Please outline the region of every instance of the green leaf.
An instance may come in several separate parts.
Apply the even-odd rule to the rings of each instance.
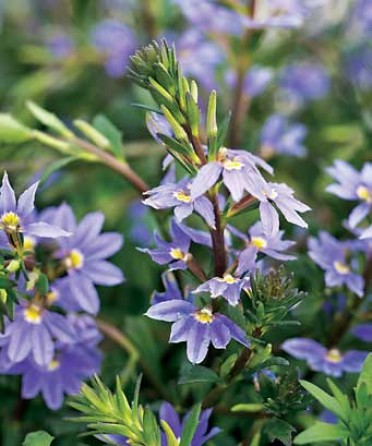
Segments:
[[[122,132],[104,115],[100,114],[94,118],[92,123],[95,129],[99,131],[103,135],[107,138],[110,143],[110,149],[117,157],[121,158],[123,157]]]
[[[77,160],[78,158],[74,156],[69,156],[71,157],[67,157],[59,159],[53,162],[49,165],[43,170],[43,173],[40,179],[40,182],[44,182],[55,172],[69,164]]]
[[[181,384],[206,383],[215,383],[219,381],[218,375],[212,370],[202,366],[197,365],[193,365],[188,363],[183,366],[181,370],[181,375],[178,383]]]
[[[53,130],[59,134],[68,138],[72,138],[74,135],[60,119],[54,114],[44,109],[33,102],[29,100],[26,105],[35,118],[44,125],[49,128]]]
[[[161,420],[160,422],[163,429],[165,433],[167,440],[167,446],[177,446],[179,445],[178,440],[170,427],[165,421]]]
[[[160,446],[160,430],[156,418],[150,409],[146,407],[143,422],[143,434],[144,440],[146,445],[151,446]]]
[[[284,445],[289,446],[292,444],[292,433],[297,430],[290,424],[284,421],[277,418],[273,418],[267,422],[265,426],[265,430],[271,441],[273,441],[277,439],[283,443]]]
[[[296,436],[294,440],[294,444],[303,445],[313,443],[341,440],[347,438],[347,433],[342,425],[337,425],[320,422],[316,422],[315,424],[303,432]]]
[[[54,438],[46,432],[44,431],[37,431],[39,432],[30,433],[27,435],[23,443],[23,446],[50,446]]]
[[[328,394],[320,388],[313,384],[304,380],[300,380],[301,385],[315,398],[327,409],[339,416],[344,418],[344,411],[342,407],[338,401],[333,397]]]
[[[194,435],[199,423],[199,419],[201,410],[201,405],[200,403],[196,405],[195,405],[193,409],[192,409],[183,429],[182,436],[179,446],[190,446]]]
[[[232,407],[231,410],[233,412],[243,412],[252,413],[261,411],[264,407],[264,405],[260,403],[246,403],[248,404],[242,403],[244,404],[238,404]]]
[[[372,396],[372,378],[371,380],[372,374],[372,353],[370,353],[365,360],[363,366],[362,370],[359,377],[357,385],[357,390],[364,383],[366,386],[367,393]]]
[[[49,282],[47,277],[44,273],[40,273],[38,278],[36,282],[36,288],[40,294],[42,296],[46,296],[49,290]]]
[[[5,143],[12,143],[16,144],[25,142],[33,138],[32,129],[25,126],[12,117],[10,114],[0,113],[0,142]]]

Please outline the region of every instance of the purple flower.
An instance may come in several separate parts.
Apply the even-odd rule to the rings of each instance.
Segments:
[[[154,112],[150,112],[146,114],[146,121],[147,129],[158,144],[164,144],[157,135],[160,133],[171,137],[173,136],[173,132],[168,122],[163,115]]]
[[[161,265],[169,264],[169,269],[172,270],[182,269],[183,270],[187,269],[187,263],[190,257],[189,248],[190,250],[191,239],[180,227],[175,220],[171,220],[170,233],[172,238],[172,242],[165,241],[156,234],[155,237],[157,248],[153,249],[138,249],[142,252],[148,253],[151,256],[152,260]]]
[[[254,65],[248,72],[245,77],[244,82],[243,90],[246,95],[251,98],[262,94],[269,84],[273,77],[273,69],[256,65]],[[237,77],[235,71],[229,71],[226,75],[226,81],[228,85],[232,88],[235,86]]]
[[[71,208],[64,203],[60,207],[47,209],[43,214],[47,219],[72,233],[71,238],[59,240],[59,248],[54,255],[61,261],[67,275],[67,280],[70,287],[70,292],[81,309],[95,315],[99,308],[99,297],[94,285],[115,286],[124,280],[123,274],[119,268],[105,260],[120,249],[124,240],[120,234],[111,232],[100,234],[104,220],[103,214],[99,212],[87,214],[78,225]]]
[[[261,0],[257,5],[254,17],[249,19],[249,20],[243,24],[248,28],[254,29],[275,28],[296,28],[302,26],[308,10],[305,6],[303,1],[295,0]]]
[[[18,364],[14,365],[10,363],[3,371],[8,374],[22,374],[22,398],[29,399],[35,398],[40,392],[48,407],[53,410],[57,410],[62,406],[64,399],[64,394],[71,395],[78,394],[80,390],[82,382],[99,371],[101,359],[101,355],[96,346],[101,337],[93,320],[87,316],[73,316],[68,319],[75,331],[77,343],[69,344],[62,342],[57,343],[55,353],[48,363],[42,366],[38,364],[31,358],[26,359]],[[4,369],[4,362],[1,364]]]
[[[212,409],[208,409],[201,412],[199,421],[191,442],[189,446],[202,446],[221,431],[219,428],[215,427],[208,432],[208,427],[209,419],[212,413]],[[183,431],[185,423],[189,416],[189,413],[185,416],[183,420],[181,421],[179,416],[173,407],[170,403],[164,402],[161,407],[159,414],[159,420],[165,421],[169,426],[175,435],[176,438],[182,438]],[[167,442],[164,434],[162,437],[162,446],[167,446]]]
[[[196,429],[190,444],[190,446],[203,446],[208,441],[219,433],[220,429],[216,427],[212,428],[208,433],[208,427],[209,419],[212,413],[212,409],[208,409],[201,412],[199,421]],[[186,421],[189,416],[189,413],[185,416],[183,420],[181,421],[179,416],[171,404],[165,401],[160,408],[159,416],[159,420],[166,422],[174,434],[177,439],[182,438],[183,429]],[[100,435],[96,437],[108,444],[114,444],[122,446],[129,446],[129,444],[126,437],[118,435]],[[162,433],[162,446],[167,446],[166,434]]]
[[[230,192],[234,201],[238,201],[243,197],[244,191],[251,193],[251,184],[260,181],[265,182],[257,167],[257,165],[269,172],[272,173],[272,168],[264,161],[260,158],[255,156],[248,152],[241,150],[235,150],[224,148],[219,150],[217,157],[217,161],[213,161],[206,164],[200,169],[193,182],[191,188],[191,197],[194,199],[201,196],[217,183],[221,175],[225,185]]]
[[[319,239],[313,238],[309,238],[309,255],[313,261],[319,265],[325,272],[325,282],[328,287],[333,287],[345,285],[353,292],[362,298],[364,291],[364,280],[362,276],[356,272],[358,265],[358,261],[348,260],[348,255],[353,253],[354,247],[352,243],[348,242],[340,242],[323,230],[319,235]]]
[[[146,314],[150,318],[173,323],[169,342],[174,343],[187,342],[187,356],[190,362],[197,364],[202,362],[206,357],[210,344],[219,349],[224,349],[233,338],[245,346],[249,347],[249,342],[243,330],[235,324],[223,314],[213,313],[211,309],[207,307],[201,309],[187,301],[177,299],[156,304],[151,307]]]
[[[203,196],[199,196],[195,198],[191,198],[191,192],[192,184],[190,180],[186,178],[175,184],[165,184],[157,187],[145,193],[145,199],[143,203],[156,209],[161,209],[173,207],[175,216],[178,222],[191,215],[194,210],[203,217],[207,224],[213,228],[215,227],[215,222],[213,206],[209,199]]]
[[[299,157],[304,157],[307,152],[307,148],[303,145],[303,141],[307,134],[307,129],[305,125],[297,123],[290,124],[287,118],[278,114],[274,114],[267,119],[262,130],[261,137],[261,153],[265,156],[269,156],[275,153],[289,155]]]
[[[346,61],[346,72],[349,79],[357,88],[365,92],[370,92],[372,89],[372,72],[371,68],[372,64],[372,48],[367,45],[355,49],[347,58]]]
[[[132,30],[123,23],[112,19],[107,19],[97,24],[93,30],[91,38],[93,46],[99,51],[102,52],[105,58],[105,66],[107,74],[112,77],[120,77],[125,73],[130,55],[134,52],[136,44],[135,36]]]
[[[315,371],[319,371],[331,376],[339,377],[345,372],[355,373],[360,372],[364,361],[368,354],[368,352],[352,350],[343,354],[336,348],[327,349],[316,341],[305,338],[293,338],[283,342],[282,349],[294,357],[298,359],[306,360],[310,368]]]
[[[207,39],[199,30],[192,28],[183,33],[177,40],[176,46],[177,48],[177,53],[184,75],[197,80],[206,90],[210,90],[216,87],[215,73],[216,67],[222,63],[225,57],[220,48],[212,41]],[[199,62],[203,60],[203,64]]]
[[[38,185],[38,181],[27,189],[19,196],[17,202],[14,191],[10,185],[7,173],[4,173],[0,190],[0,230],[3,230],[9,236],[19,233],[23,233],[30,236],[55,238],[58,237],[67,237],[71,234],[56,225],[52,225],[42,221],[36,222],[34,202],[35,200],[35,195]]]
[[[222,277],[215,277],[207,281],[196,288],[192,293],[210,292],[211,298],[224,297],[228,301],[230,305],[235,306],[239,303],[242,290],[250,289],[250,279],[247,277],[241,279],[234,277],[230,274],[227,274]]]
[[[55,30],[52,35],[48,37],[46,43],[47,47],[54,57],[59,60],[62,60],[67,58],[73,53],[75,48],[75,44],[73,40],[67,33],[62,30]]]
[[[348,24],[348,28],[349,34],[351,38],[361,40],[367,40],[372,37],[372,4],[370,0],[356,0],[354,3],[352,12],[350,16],[350,20]]]
[[[319,99],[325,96],[329,90],[330,82],[328,74],[322,65],[308,62],[290,65],[284,68],[279,80],[279,85],[282,89],[284,94],[287,96],[297,104],[301,105],[308,101]]]
[[[191,23],[204,31],[209,31],[226,34],[235,35],[240,35],[244,30],[244,26],[247,22],[247,18],[243,15],[233,10],[218,4],[216,0],[174,0],[174,2],[181,8],[182,12]]]
[[[177,282],[173,273],[167,271],[162,274],[162,281],[164,285],[165,291],[161,293],[156,291],[154,293],[152,297],[152,303],[155,304],[162,302],[165,302],[170,300],[181,299],[183,298]]]
[[[16,308],[14,321],[7,323],[4,335],[0,335],[1,343],[7,356],[12,363],[17,363],[22,361],[27,358],[32,358],[38,366],[47,366],[52,360],[54,356],[56,347],[55,340],[68,344],[74,343],[76,334],[72,325],[65,317],[57,313],[49,311],[38,304],[33,302],[22,301]]]
[[[357,326],[352,329],[352,333],[357,337],[361,339],[366,342],[372,342],[372,323],[364,323],[366,324],[361,324]]]
[[[247,235],[242,233],[234,228],[230,228],[231,232],[235,235],[244,240],[246,247],[240,252],[237,274],[241,275],[246,272],[254,270],[258,254],[261,253],[278,260],[286,261],[295,259],[295,256],[282,253],[295,244],[295,242],[288,240],[282,240],[285,231],[279,231],[273,234],[266,234],[263,229],[261,222],[258,222],[251,227]]]
[[[279,230],[279,218],[276,207],[282,212],[287,221],[301,227],[307,228],[307,223],[302,219],[298,213],[306,212],[310,210],[308,206],[293,197],[294,191],[284,183],[268,183],[262,178],[258,178],[250,179],[249,192],[260,201],[259,207],[261,220],[264,232],[267,234],[276,234]]]
[[[345,200],[352,201],[359,201],[360,203],[351,213],[348,219],[348,224],[352,230],[364,219],[368,216],[372,209],[372,163],[365,163],[360,172],[355,169],[347,162],[340,160],[336,160],[333,166],[327,169],[327,171],[337,182],[330,185],[326,188],[327,191]],[[362,238],[369,234],[366,230],[362,235]]]
[[[131,222],[130,235],[131,240],[135,243],[145,246],[149,244],[151,240],[152,236],[150,229],[150,222],[149,209],[139,200],[135,200],[129,207],[127,211],[127,215],[129,216]]]

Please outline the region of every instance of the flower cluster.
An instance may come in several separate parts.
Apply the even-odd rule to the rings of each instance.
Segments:
[[[144,193],[143,203],[157,210],[170,209],[174,216],[171,222],[169,236],[155,235],[155,248],[140,248],[160,265],[168,265],[169,270],[189,271],[199,282],[198,286],[191,286],[186,295],[167,279],[165,293],[157,293],[152,305],[146,313],[148,317],[172,323],[170,343],[187,342],[187,359],[196,364],[203,362],[211,346],[217,349],[226,349],[232,338],[246,348],[250,347],[245,327],[237,325],[229,316],[229,307],[236,307],[241,313],[244,300],[248,298],[251,289],[250,276],[257,270],[257,262],[264,256],[283,261],[295,258],[285,252],[294,242],[282,240],[284,233],[280,228],[279,211],[288,222],[303,227],[308,226],[300,214],[311,209],[295,198],[293,190],[285,184],[267,181],[263,173],[273,174],[273,168],[259,157],[245,150],[231,149],[224,146],[222,140],[218,141],[218,125],[216,121],[216,98],[214,92],[210,96],[206,119],[207,146],[200,143],[199,136],[199,123],[195,118],[198,109],[197,94],[192,95],[185,93],[196,89],[196,84],[189,85],[188,80],[183,78],[179,65],[172,66],[175,56],[165,43],[161,49],[155,43],[133,56],[131,76],[142,86],[148,88],[164,112],[164,116],[151,115],[148,122],[150,132],[189,173],[175,179],[163,181],[161,185]],[[230,222],[234,216],[256,204],[259,208],[260,220],[250,227],[245,235]],[[214,272],[207,273],[205,266],[196,253],[200,245],[211,252],[215,261]],[[200,216],[206,231],[190,227],[191,216]],[[167,98],[165,91],[178,91],[179,101]],[[169,76],[158,75],[157,64],[163,64]],[[182,91],[178,83],[180,78],[183,83]]]
[[[13,316],[6,320],[4,333],[0,335],[0,369],[2,374],[16,374],[22,376],[22,398],[33,398],[40,393],[51,410],[61,408],[65,394],[75,394],[79,392],[81,382],[96,373],[100,367],[101,355],[97,347],[100,337],[95,321],[90,315],[76,312],[84,311],[95,315],[100,307],[95,284],[114,286],[123,281],[123,275],[117,267],[105,260],[119,250],[122,244],[122,237],[116,233],[100,234],[104,219],[101,213],[90,213],[78,224],[71,208],[66,203],[57,208],[49,208],[37,215],[34,206],[35,194],[38,184],[34,184],[17,199],[5,172],[0,192],[0,223],[2,251],[9,277],[16,285],[17,301]],[[2,298],[5,303],[10,296],[6,290],[2,290]]]

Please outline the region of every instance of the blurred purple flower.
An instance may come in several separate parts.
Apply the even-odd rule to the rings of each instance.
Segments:
[[[235,324],[223,314],[215,313],[207,307],[200,309],[188,301],[177,299],[156,304],[151,307],[146,314],[150,318],[173,323],[169,342],[174,343],[187,342],[187,356],[189,361],[195,364],[201,363],[205,358],[211,343],[216,349],[224,349],[233,338],[244,346],[249,347],[249,342],[243,330]]]
[[[48,49],[55,58],[61,60],[68,58],[74,52],[75,48],[75,43],[71,36],[65,32],[61,30],[57,31],[56,29],[51,35],[47,37],[46,41],[46,45]]]
[[[216,87],[215,72],[218,65],[222,63],[225,57],[222,51],[212,40],[208,40],[201,32],[194,28],[186,31],[176,40],[177,53],[184,75],[197,80],[206,90],[210,90]]]
[[[217,3],[215,0],[173,0],[181,9],[186,18],[191,22],[193,26],[197,26],[204,31],[209,31],[226,34],[239,35],[244,31],[244,26],[247,22],[247,17],[244,16],[235,11]]]
[[[347,56],[346,63],[346,73],[349,79],[355,86],[357,88],[365,92],[370,92],[372,89],[372,47],[367,45],[359,48],[355,50]]]
[[[368,354],[368,352],[352,350],[343,354],[336,348],[327,349],[316,341],[305,338],[293,338],[286,341],[282,344],[282,349],[292,356],[298,359],[306,360],[309,366],[312,370],[322,372],[330,376],[339,377],[345,372],[355,373],[360,372],[364,361]]]
[[[244,290],[250,289],[250,280],[248,277],[240,278],[233,277],[231,274],[227,274],[222,277],[215,277],[207,281],[196,288],[192,293],[198,293],[207,292],[211,294],[211,298],[223,297],[227,300],[230,305],[235,306],[239,303],[240,299],[241,292]]]
[[[71,293],[79,307],[88,313],[97,314],[99,307],[99,297],[94,285],[114,286],[124,281],[124,276],[120,269],[106,260],[120,249],[123,243],[123,238],[120,234],[112,232],[100,234],[104,220],[103,214],[99,212],[89,213],[77,224],[73,211],[67,204],[63,204],[57,208],[48,208],[42,215],[49,221],[73,233],[69,239],[59,239],[59,248],[54,255],[64,264]]]
[[[326,95],[330,86],[330,81],[328,73],[322,65],[308,62],[303,63],[288,65],[281,74],[279,81],[279,85],[283,91],[284,95],[291,100],[293,100],[297,105],[301,105],[308,101],[319,99]]]
[[[360,172],[355,169],[347,162],[340,160],[336,160],[333,166],[329,167],[327,170],[328,174],[337,181],[326,188],[327,191],[345,200],[352,201],[360,201],[359,205],[353,209],[348,219],[348,224],[352,230],[363,220],[368,216],[372,209],[372,163],[365,163]],[[368,236],[368,230],[362,233],[361,238]]]
[[[303,1],[293,0],[268,0],[257,2],[254,18],[240,12],[245,5],[242,1],[238,1],[237,9],[228,8],[215,0],[173,0],[179,6],[186,17],[193,25],[198,27],[205,31],[209,31],[226,34],[235,35],[241,35],[245,29],[286,28],[291,28],[298,27],[302,25],[308,9],[305,5]],[[238,7],[242,8],[238,12]]]
[[[251,98],[262,94],[269,84],[273,77],[273,71],[271,68],[255,65],[248,71],[244,79],[243,90],[246,95]],[[235,71],[227,71],[225,78],[227,83],[231,88],[235,87],[237,77]]]
[[[361,324],[356,326],[352,329],[352,333],[357,337],[366,342],[372,342],[372,323],[364,323],[366,324]]]
[[[290,124],[287,118],[278,114],[274,114],[269,117],[265,123],[261,135],[261,153],[265,156],[269,156],[275,153],[300,157],[304,157],[307,152],[307,148],[303,145],[303,141],[307,134],[307,129],[305,125],[297,123]]]
[[[149,216],[149,210],[140,200],[136,200],[128,206],[127,214],[131,222],[130,235],[131,240],[135,243],[144,246],[148,245],[151,241],[151,231],[148,224]]]
[[[133,53],[136,47],[136,39],[132,30],[124,23],[111,19],[107,19],[97,24],[94,28],[91,35],[91,40],[94,47],[104,55],[105,59],[105,66],[107,74],[112,77],[121,77],[126,71],[130,55]]]
[[[213,228],[215,227],[215,220],[213,206],[210,200],[202,195],[192,199],[191,192],[192,184],[190,179],[186,178],[175,184],[165,184],[145,192],[145,199],[143,203],[156,209],[174,208],[174,214],[178,222],[191,215],[193,211],[195,211],[202,216],[209,226]]]
[[[359,262],[347,259],[355,250],[353,243],[347,242],[341,242],[332,237],[328,232],[321,231],[318,239],[312,237],[309,240],[309,257],[325,271],[325,282],[328,287],[335,287],[344,285],[361,298],[364,293],[364,280],[362,276],[356,272]]]

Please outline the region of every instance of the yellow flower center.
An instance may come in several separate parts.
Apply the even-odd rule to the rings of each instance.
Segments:
[[[342,360],[342,356],[339,350],[337,349],[331,349],[327,352],[326,356],[327,360],[334,363],[338,363]]]
[[[65,263],[67,268],[70,269],[81,269],[84,263],[84,257],[83,255],[79,250],[73,249],[65,259]]]
[[[350,268],[344,263],[339,261],[335,261],[334,264],[334,266],[337,272],[340,274],[344,275],[350,273]]]
[[[251,244],[259,250],[264,249],[267,247],[267,242],[264,238],[260,237],[252,237],[251,240]]]
[[[217,279],[222,282],[224,282],[228,284],[233,284],[237,282],[239,280],[235,278],[230,274],[227,274],[222,278]]]
[[[49,291],[46,297],[48,305],[51,305],[57,301],[59,297],[59,293],[56,291]]]
[[[208,308],[204,308],[194,314],[195,319],[199,322],[203,324],[208,324],[212,322],[214,318],[212,311]]]
[[[171,257],[176,260],[186,260],[187,254],[186,254],[178,248],[171,248],[170,253]]]
[[[273,188],[269,190],[263,190],[263,194],[267,196],[270,200],[274,200],[278,197],[278,193],[277,193],[276,189]]]
[[[33,324],[37,325],[41,323],[42,319],[42,308],[35,304],[31,304],[31,305],[27,307],[24,311],[24,319],[31,324]]]
[[[33,251],[35,247],[36,243],[35,239],[29,236],[25,236],[23,245],[25,250],[28,251]]]
[[[241,170],[242,166],[243,168],[243,163],[238,160],[237,158],[232,158],[234,159],[226,159],[223,163],[225,169],[228,170]]]
[[[60,366],[60,362],[56,359],[53,359],[48,365],[47,367],[48,371],[53,371],[57,370]]]
[[[5,230],[10,232],[14,232],[18,230],[20,226],[20,219],[18,215],[13,212],[7,212],[2,215],[0,222],[1,223],[0,227]]]
[[[185,203],[189,203],[191,202],[191,198],[190,194],[189,194],[185,191],[178,191],[173,194],[173,195],[177,200]]]
[[[367,187],[363,186],[359,186],[356,191],[357,194],[360,199],[367,202],[368,203],[372,203],[372,194]]]

